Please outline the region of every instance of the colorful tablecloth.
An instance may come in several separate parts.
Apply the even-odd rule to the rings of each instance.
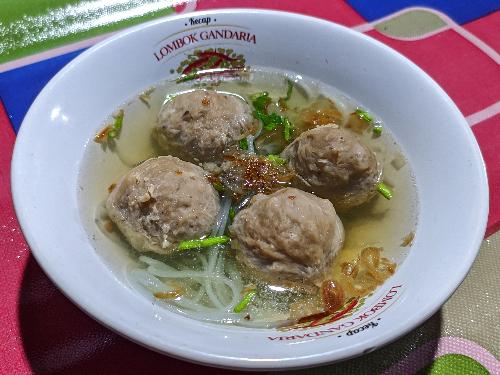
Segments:
[[[175,3],[170,0],[1,0],[0,5],[0,258],[2,269],[0,277],[0,374],[80,374],[128,374],[161,372],[174,373],[237,373],[194,365],[157,354],[132,343],[98,324],[79,310],[56,289],[36,263],[22,235],[12,207],[9,174],[13,144],[24,115],[38,93],[54,74],[82,51],[119,30],[152,19],[195,10],[232,7],[250,7],[286,10],[324,18],[352,28],[383,42],[405,55],[425,70],[447,91],[465,116],[478,140],[486,162],[490,188],[490,212],[486,238],[470,274],[442,309],[420,327],[397,341],[371,354],[338,364],[295,372],[313,374],[412,374],[418,371],[435,374],[500,374],[499,354],[500,350],[500,231],[500,54],[500,0],[381,0],[377,1],[303,0],[203,0]]]

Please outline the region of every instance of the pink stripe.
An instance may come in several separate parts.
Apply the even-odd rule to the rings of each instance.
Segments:
[[[497,101],[497,102],[481,110],[466,117],[466,119],[470,126],[471,126],[475,125],[479,123],[500,113],[500,101]]]
[[[19,306],[21,293],[21,288],[24,278],[24,270],[29,258],[29,250],[22,234],[13,209],[10,188],[10,165],[15,138],[15,134],[0,99],[0,254],[2,269],[0,276],[0,283],[2,287],[0,309],[0,374],[13,374],[17,370],[19,374],[29,372],[24,369],[30,369],[29,360],[23,348],[22,335],[22,328],[20,324]]]
[[[115,34],[117,32],[112,32],[100,35],[96,37],[91,38],[52,49],[39,53],[28,56],[1,64],[0,65],[0,73],[4,72],[28,65],[45,60],[68,53],[92,46],[105,39]]]

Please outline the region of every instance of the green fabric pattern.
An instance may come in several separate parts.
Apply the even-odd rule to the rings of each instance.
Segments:
[[[174,9],[169,5],[172,1],[164,0],[89,0],[85,1],[71,0],[1,0],[0,5],[0,63],[6,62],[46,50],[100,35],[109,32],[121,29],[173,13]]]
[[[415,10],[393,17],[386,21],[380,23],[375,26],[375,29],[389,36],[400,38],[411,38],[418,37],[445,27],[446,23],[438,16],[427,11],[421,10]]]
[[[452,375],[456,374],[471,375],[490,375],[489,371],[474,359],[464,355],[458,354],[447,354],[437,358],[432,364],[420,370],[416,375]]]

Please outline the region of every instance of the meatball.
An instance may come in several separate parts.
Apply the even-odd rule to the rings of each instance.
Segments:
[[[133,247],[137,250],[143,252],[149,251],[165,254],[175,251],[178,241],[199,238],[209,233],[216,220],[217,215],[220,208],[219,196],[210,183],[206,180],[203,169],[195,165],[171,156],[162,156],[147,160],[127,173],[117,184],[107,199],[106,206],[109,216]]]
[[[249,207],[239,212],[235,217],[230,229],[232,237],[232,247],[236,249],[238,261],[248,268],[253,274],[273,282],[287,283],[297,281],[314,283],[323,279],[334,257],[343,246],[344,236],[344,228],[331,202],[295,188],[284,188],[270,195],[259,194],[253,197]]]
[[[323,198],[330,199],[337,210],[342,212],[366,202],[376,194],[376,184],[380,181],[381,173],[375,154],[353,133],[347,130],[338,128],[335,124],[317,127],[304,132],[289,145],[285,149],[282,153],[282,157],[288,160],[288,165],[296,171],[299,186]]]
[[[215,161],[221,159],[222,153],[224,149],[256,131],[257,125],[254,121],[251,108],[245,101],[234,95],[212,91],[196,90],[178,95],[163,105],[159,113],[157,125],[153,135],[160,147],[171,153],[190,161]]]

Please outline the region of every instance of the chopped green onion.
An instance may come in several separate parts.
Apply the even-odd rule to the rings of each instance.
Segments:
[[[232,223],[232,221],[233,221],[236,214],[236,211],[234,207],[230,207],[228,215]]]
[[[380,136],[382,133],[383,128],[382,124],[378,123],[375,123],[373,127],[373,134],[377,136]]]
[[[265,130],[271,131],[275,129],[278,125],[278,124],[276,116],[280,116],[275,114],[274,113],[270,115],[264,113],[256,109],[253,113],[254,118],[258,119],[258,120],[262,121]],[[272,117],[270,116],[275,115]]]
[[[254,117],[259,120],[263,122],[263,128],[267,131],[272,131],[279,127],[279,126],[283,126],[283,135],[285,140],[288,141],[291,139],[293,131],[293,126],[287,117],[281,116],[276,113],[266,114],[256,109],[253,113]]]
[[[283,135],[286,142],[290,141],[293,131],[293,127],[291,123],[288,118],[284,117],[283,120]]]
[[[235,306],[233,311],[236,313],[239,313],[243,311],[253,299],[255,296],[257,291],[253,290],[245,294],[245,295],[241,301]]]
[[[176,80],[176,83],[180,83],[190,81],[195,79],[198,78],[198,73],[194,72],[196,73],[192,73],[185,75],[184,75],[180,77]]]
[[[174,98],[180,94],[167,94],[165,97],[164,102],[163,100],[163,105],[164,105],[170,101]]]
[[[114,123],[112,124],[111,129],[108,134],[108,138],[115,138],[119,136],[123,123],[124,115],[124,111],[120,109],[117,114],[113,116],[114,120]]]
[[[276,155],[270,154],[271,155],[267,155],[267,159],[273,163],[274,164],[279,165],[277,166],[286,164],[286,160]]]
[[[382,182],[381,182],[377,184],[377,191],[387,199],[389,200],[392,198],[393,194],[393,193],[389,187],[385,184]]]
[[[265,123],[266,120],[268,115],[260,111],[256,110],[252,112],[254,117],[255,118],[259,120],[263,122],[261,123]]]
[[[216,190],[220,192],[223,192],[225,190],[223,184],[221,182],[217,181],[216,181],[212,183],[212,185],[215,189]]]
[[[291,97],[294,85],[293,81],[287,79],[287,90],[286,97],[283,99],[286,101],[288,101]]]
[[[250,95],[250,100],[253,102],[257,100],[262,97],[267,97],[269,95],[268,92],[264,91],[265,92],[260,92],[253,94]]]
[[[150,105],[149,103],[150,97],[150,96],[155,90],[154,86],[142,92],[138,97],[142,103],[146,105],[149,109]]]
[[[283,120],[282,116],[278,115],[279,114],[273,113],[269,114],[269,115],[257,110],[253,112],[254,117],[259,120],[262,121],[265,130],[270,131],[275,130],[278,126],[282,125]]]
[[[208,247],[221,244],[224,244],[230,241],[230,238],[226,236],[218,236],[216,237],[210,237],[203,239],[191,240],[181,241],[178,246],[178,250],[186,250],[191,249]]]
[[[262,92],[260,93],[254,94],[250,96],[253,105],[256,110],[261,112],[266,113],[267,109],[267,106],[271,103],[272,99],[269,96],[268,92]]]
[[[267,112],[267,106],[273,101],[267,92],[263,92],[249,96],[255,109],[252,116],[262,122],[264,130],[269,131],[273,131],[281,125],[283,128],[283,135],[285,140],[288,141],[291,139],[293,131],[293,126],[287,117],[282,116],[274,112],[269,114]],[[289,80],[289,89],[287,92],[287,99],[294,85]],[[240,148],[247,149],[242,147],[240,142]]]
[[[244,138],[239,141],[239,148],[243,150],[248,150],[248,142],[246,138]]]
[[[370,123],[373,121],[373,117],[367,112],[359,108],[354,112],[358,115],[358,117],[361,119],[369,123]]]
[[[265,130],[271,131],[274,130],[283,123],[283,117],[275,113],[270,113],[272,114],[268,115],[264,122],[264,126]]]

